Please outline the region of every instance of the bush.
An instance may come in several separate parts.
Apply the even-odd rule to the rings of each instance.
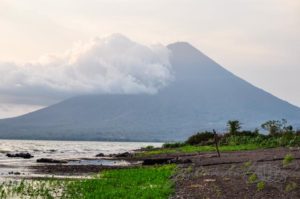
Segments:
[[[289,146],[300,147],[300,135],[299,135],[297,136],[296,136],[292,139],[289,141]]]
[[[162,147],[165,148],[176,148],[181,147],[186,145],[186,144],[181,142],[177,142],[175,143],[164,143]]]
[[[244,131],[238,132],[238,134],[236,135],[241,136],[255,137],[259,135],[259,133],[256,129],[256,131],[251,132],[253,131]]]
[[[300,146],[300,136],[299,136],[292,132],[276,133],[278,134],[269,135],[265,135],[259,134],[256,132],[247,131],[243,131],[238,134],[234,135],[228,134],[223,135],[220,142],[221,145],[235,145],[252,144],[256,144],[261,146],[265,148],[283,147],[287,147]]]
[[[185,143],[191,145],[202,145],[207,144],[205,145],[213,143],[214,135],[214,133],[206,131],[201,133],[200,132],[194,135],[193,135],[190,137],[188,139]]]
[[[221,137],[220,144],[225,145],[233,145],[250,144],[258,144],[262,142],[266,139],[267,136],[259,134],[256,132],[247,131],[243,131],[235,135],[227,134],[225,134]]]
[[[278,147],[278,139],[274,137],[265,137],[267,138],[261,141],[263,142],[259,143],[257,144],[259,144],[263,147],[269,148],[273,148]]]
[[[154,147],[155,146],[149,145],[145,147],[145,149],[150,150],[154,149]]]

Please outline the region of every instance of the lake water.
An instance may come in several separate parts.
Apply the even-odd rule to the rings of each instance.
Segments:
[[[151,145],[157,147],[161,146],[163,143],[135,142],[117,142],[71,141],[47,141],[25,140],[0,140],[0,176],[1,180],[6,177],[10,177],[12,176],[11,172],[21,172],[20,178],[23,175],[31,175],[31,173],[27,167],[33,165],[37,165],[36,160],[40,158],[49,158],[63,160],[69,160],[71,159],[76,161],[70,161],[69,164],[96,164],[111,165],[115,162],[104,160],[99,159],[93,160],[88,159],[95,159],[95,155],[101,153],[107,154],[120,153],[137,149]],[[14,158],[9,158],[5,155],[8,153],[19,153],[22,152],[28,152],[35,157],[30,159]]]

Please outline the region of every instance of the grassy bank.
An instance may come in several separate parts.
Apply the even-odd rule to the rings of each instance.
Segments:
[[[293,133],[286,133],[274,135],[264,135],[252,132],[246,133],[243,132],[232,135],[233,134],[218,135],[218,139],[219,149],[221,152],[232,151],[239,151],[261,149],[281,147],[300,147],[300,135]],[[199,133],[192,136],[185,142],[173,143],[168,143],[164,144],[162,148],[154,148],[148,147],[143,151],[135,155],[141,157],[145,157],[154,155],[165,154],[188,153],[207,152],[216,151],[214,133],[204,132],[206,133]]]
[[[216,151],[216,149],[213,145],[201,146],[187,145],[182,146],[173,148],[162,148],[144,151],[136,154],[139,157],[143,157],[155,155],[163,154],[167,154],[186,153],[190,153],[205,152],[209,152]],[[232,151],[236,151],[253,150],[257,149],[262,148],[262,147],[256,144],[244,144],[242,145],[236,145],[224,146],[220,146],[219,149],[221,152]]]
[[[0,186],[0,198],[8,198],[12,197],[21,198],[45,198],[49,199],[54,198],[66,198],[75,199],[79,198],[90,199],[129,198],[127,199],[144,198],[150,199],[153,198],[157,199],[166,198],[173,192],[173,185],[170,178],[175,169],[175,165],[165,165],[167,166],[128,168],[130,169],[107,170],[96,176],[92,179],[69,181],[71,180],[30,180],[17,183],[5,183]]]

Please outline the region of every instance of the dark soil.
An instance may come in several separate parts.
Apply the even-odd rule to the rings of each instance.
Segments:
[[[300,198],[300,153],[299,149],[294,150],[284,149],[270,149],[266,150],[261,150],[242,152],[221,153],[221,158],[213,157],[209,158],[203,154],[196,155],[188,158],[192,160],[193,164],[185,164],[179,165],[179,170],[173,178],[175,185],[175,193],[171,199],[183,198],[181,199],[198,198],[238,198],[255,199],[268,198],[272,199],[293,198]],[[287,153],[293,154],[296,159],[287,166],[283,167],[282,160]],[[260,191],[257,187],[258,182],[263,182],[265,185]],[[250,181],[252,175],[256,175],[257,179]]]

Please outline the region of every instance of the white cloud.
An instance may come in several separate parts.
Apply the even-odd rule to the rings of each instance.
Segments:
[[[23,64],[5,63],[0,61],[0,93],[0,102],[35,104],[42,105],[69,97],[76,95],[95,93],[124,93],[128,94],[141,93],[146,93],[151,94],[155,93],[161,88],[167,85],[172,79],[171,67],[169,61],[169,52],[167,48],[161,45],[146,46],[135,42],[119,34],[115,34],[108,37],[102,38],[96,38],[86,43],[78,43],[71,49],[62,55],[47,55],[42,57],[38,60],[33,62]]]

